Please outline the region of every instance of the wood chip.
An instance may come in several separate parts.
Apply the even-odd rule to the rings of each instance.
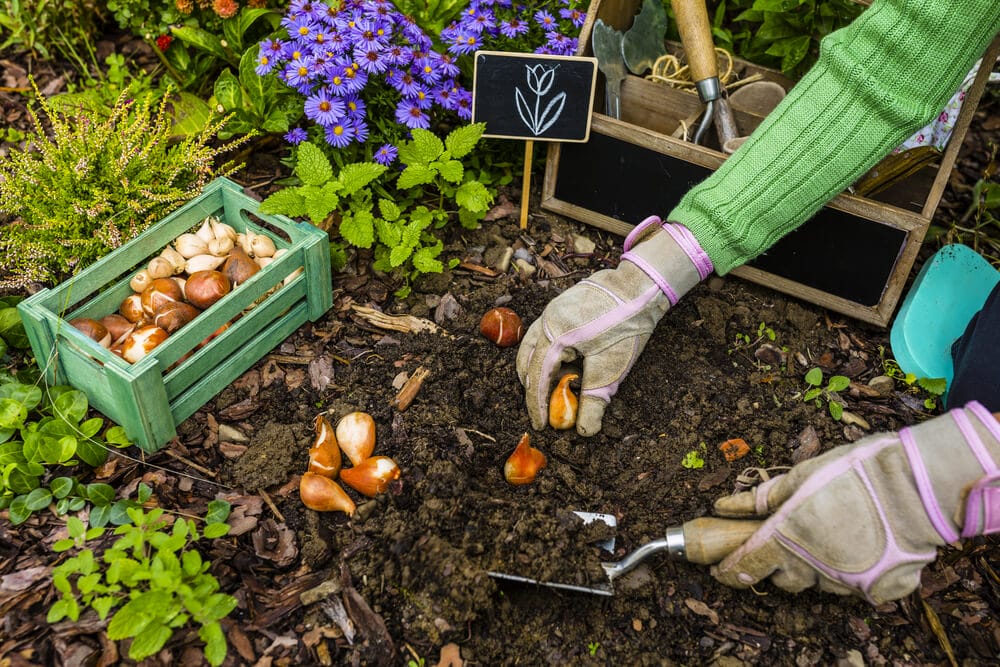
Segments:
[[[351,303],[351,308],[364,322],[381,329],[412,333],[426,332],[435,333],[444,333],[443,329],[433,322],[424,318],[417,317],[410,315],[389,315],[375,309]]]
[[[710,620],[713,624],[717,625],[719,621],[718,614],[705,603],[693,598],[687,598],[685,601],[686,606],[698,615],[704,616]]]
[[[959,667],[946,632],[934,610],[925,600],[921,599],[924,612],[933,633],[937,639],[940,646],[947,656],[952,667]]]
[[[450,643],[442,646],[439,661],[434,667],[463,667],[464,663],[460,654],[460,649],[458,645],[454,643]]]
[[[401,412],[406,410],[415,398],[419,391],[424,381],[429,375],[429,369],[420,365],[406,381],[395,397],[390,401],[390,406]]]

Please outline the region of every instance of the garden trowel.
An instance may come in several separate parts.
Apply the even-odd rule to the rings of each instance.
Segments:
[[[665,41],[667,26],[667,19],[664,7],[660,0],[645,0],[639,13],[635,18],[631,27],[624,35],[622,43],[622,57],[629,70],[633,73],[640,76],[652,68],[657,59],[666,54]]]
[[[592,46],[594,54],[598,61],[598,67],[605,76],[606,80],[606,115],[616,119],[620,119],[620,103],[621,83],[627,74],[622,56],[622,46],[623,34],[600,19],[596,20],[592,30]]]
[[[614,594],[613,581],[630,571],[652,554],[666,552],[668,557],[704,565],[712,564],[720,561],[746,541],[763,523],[759,521],[703,517],[686,522],[682,525],[667,528],[664,538],[648,542],[633,551],[620,561],[602,563],[606,580],[589,586],[541,581],[517,575],[492,571],[488,572],[491,577],[574,591],[609,596]],[[617,525],[614,515],[576,512],[587,523],[597,519],[613,527]],[[614,538],[598,544],[606,551],[612,551],[614,547]]]

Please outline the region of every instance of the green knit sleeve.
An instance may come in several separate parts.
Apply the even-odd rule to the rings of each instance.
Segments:
[[[687,193],[667,219],[688,226],[712,260],[718,273],[724,274],[767,250],[784,235],[796,228],[941,110],[1000,27],[1000,3],[996,0],[876,0],[856,21],[822,40],[819,60],[737,153],[730,157],[713,175]]]

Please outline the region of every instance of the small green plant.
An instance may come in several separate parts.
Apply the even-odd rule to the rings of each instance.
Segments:
[[[600,647],[600,643],[596,641],[590,642],[587,646],[590,657],[595,657],[597,652]]]
[[[255,44],[245,52],[239,62],[237,76],[228,68],[223,70],[214,83],[214,98],[224,113],[231,115],[231,119],[220,133],[221,139],[258,130],[265,133],[283,133],[303,115],[301,102],[292,91],[274,75],[260,77],[255,71],[258,49]]]
[[[734,347],[728,350],[729,355],[743,347],[748,347],[764,341],[774,342],[777,336],[775,331],[763,321],[758,324],[755,336],[754,335],[737,332],[734,338]]]
[[[482,123],[455,128],[443,141],[430,131],[413,129],[413,140],[399,146],[399,159],[405,166],[394,183],[379,183],[387,168],[371,161],[347,164],[335,175],[332,165],[320,148],[310,143],[299,144],[294,172],[302,184],[277,191],[262,202],[261,212],[308,218],[321,227],[329,215],[339,219],[339,234],[344,243],[360,248],[375,247],[375,269],[399,274],[405,283],[395,294],[401,298],[409,295],[411,281],[422,273],[439,273],[445,267],[439,258],[444,243],[431,232],[443,227],[455,216],[465,228],[475,228],[484,216],[493,197],[489,189],[466,171],[461,161],[477,144],[485,128]],[[342,262],[343,246],[335,241],[331,245],[331,257],[336,269]],[[388,191],[394,186],[395,195]]]
[[[120,95],[110,113],[96,113],[84,106],[59,114],[35,87],[44,122],[33,110],[34,132],[24,150],[14,150],[0,166],[0,217],[11,216],[0,235],[0,288],[19,289],[32,282],[53,283],[77,271],[131,239],[186,200],[193,198],[212,177],[232,173],[237,167],[230,162],[217,169],[215,163],[220,154],[240,144],[240,140],[217,146],[213,138],[226,119],[211,120],[195,135],[173,143],[173,120],[166,95],[155,105],[148,96],[141,100],[131,99],[127,90]],[[52,127],[48,134],[42,125]]]
[[[815,367],[806,372],[805,379],[810,388],[803,394],[803,402],[815,401],[817,407],[821,407],[826,402],[830,415],[839,422],[843,413],[844,406],[836,393],[845,389],[850,385],[850,378],[840,375],[834,375],[829,378],[827,385],[823,387],[823,372],[819,367]]]
[[[57,54],[65,56],[72,52],[74,45],[84,42],[89,43],[97,36],[102,17],[101,4],[93,0],[4,0],[0,5],[0,52],[5,52],[12,47],[19,47],[37,54],[46,59],[51,59]]]
[[[110,616],[106,634],[113,640],[132,638],[128,653],[131,659],[139,661],[158,652],[178,629],[194,622],[199,628],[199,638],[205,643],[204,656],[212,666],[221,665],[227,654],[226,640],[220,623],[237,605],[236,598],[219,592],[219,582],[209,571],[210,565],[193,546],[201,537],[212,539],[227,535],[229,528],[225,521],[231,511],[228,503],[216,500],[210,503],[201,536],[194,520],[177,516],[171,528],[160,508],[145,511],[137,506],[127,509],[131,524],[119,526],[113,533],[119,537],[100,555],[86,545],[104,535],[105,528],[87,526],[74,515],[67,520],[68,538],[56,542],[52,548],[57,552],[80,550],[52,570],[53,584],[61,597],[50,607],[47,617],[49,624],[66,618],[77,622],[83,608],[91,607],[103,621]]]
[[[698,449],[692,450],[686,453],[681,462],[682,467],[689,469],[699,469],[705,466],[705,461],[703,455],[707,450],[707,446],[705,442],[701,442]]]
[[[878,346],[884,374],[889,377],[902,382],[911,388],[918,387],[930,395],[924,399],[924,407],[929,410],[935,409],[939,398],[947,391],[947,380],[943,378],[918,378],[914,373],[904,373],[894,358],[887,357],[884,346]]]

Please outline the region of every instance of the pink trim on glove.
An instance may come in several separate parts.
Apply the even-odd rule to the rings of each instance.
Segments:
[[[700,279],[704,280],[712,271],[714,267],[712,262],[689,229],[683,225],[677,223],[669,224],[663,224],[663,229],[672,236],[675,241],[685,252],[694,264],[699,274]]]
[[[624,252],[620,259],[632,262],[646,274],[660,289],[668,299],[672,308],[676,304],[680,297],[659,271],[643,258],[631,252],[639,237],[648,231],[650,227],[659,226],[675,241],[695,267],[700,279],[704,280],[714,268],[710,259],[691,232],[685,226],[675,223],[665,223],[657,216],[650,216],[635,226],[625,239],[623,246]]]
[[[623,250],[629,252],[639,237],[643,235],[650,227],[662,225],[662,219],[655,215],[648,217],[633,228],[626,238],[623,244]]]
[[[909,427],[900,430],[899,435],[905,455],[909,462],[918,492],[925,510],[932,525],[946,543],[953,543],[959,539],[959,534],[953,527],[941,508],[934,492],[930,477],[915,441],[914,437]]]
[[[1000,472],[996,472],[981,479],[971,488],[967,496],[962,535],[965,538],[996,533],[1000,532]]]
[[[660,273],[645,260],[632,252],[626,252],[620,257],[624,261],[630,261],[646,274],[656,285],[659,289],[667,298],[672,308],[677,303],[680,297],[672,287]]]

